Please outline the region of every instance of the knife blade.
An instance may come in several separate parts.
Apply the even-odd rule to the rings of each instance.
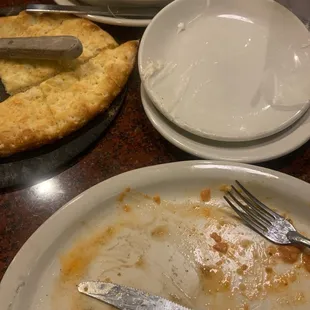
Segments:
[[[137,289],[124,286],[116,284],[94,281],[90,281],[88,282],[83,282],[78,285],[78,291],[86,295],[102,301],[115,307],[122,310],[137,310],[141,309],[148,310],[154,309],[171,310],[190,310],[187,308],[182,306],[161,297],[149,294],[143,291]]]
[[[60,5],[38,4],[29,4],[24,6],[12,7],[8,7],[0,8],[0,16],[6,16],[15,15],[25,10],[26,12],[35,13],[52,13],[67,14],[96,15],[109,17],[128,18],[145,18],[147,19],[152,18],[160,11],[160,7],[152,6],[153,7],[140,6],[116,5],[107,5],[100,7],[91,6],[69,5]]]

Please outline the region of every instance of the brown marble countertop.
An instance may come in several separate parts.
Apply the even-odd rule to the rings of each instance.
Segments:
[[[128,95],[120,114],[91,150],[75,159],[70,165],[65,167],[35,184],[29,184],[23,187],[0,191],[0,281],[5,271],[17,252],[34,231],[47,219],[64,204],[85,190],[98,183],[111,177],[129,170],[158,164],[192,159],[196,158],[177,149],[159,135],[148,120],[143,110],[140,98],[140,81],[136,68],[129,83]],[[287,156],[261,165],[292,175],[310,183],[310,141],[298,150]],[[103,26],[103,28],[109,32],[121,42],[131,39],[141,38],[144,29]],[[11,5],[19,5],[26,2],[25,0],[2,0],[0,6]],[[30,1],[32,2],[51,3],[51,1]]]

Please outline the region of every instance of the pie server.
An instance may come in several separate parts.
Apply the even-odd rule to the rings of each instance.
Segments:
[[[25,37],[3,38],[0,39],[0,58],[13,59],[37,59],[60,60],[66,60],[73,59],[78,57],[82,54],[83,50],[83,46],[79,39],[73,36],[44,36],[40,37]]]
[[[78,285],[78,291],[86,295],[102,301],[119,309],[126,310],[137,310],[141,309],[148,310],[154,309],[169,310],[190,310],[187,308],[179,305],[164,298],[152,295],[140,290],[116,284],[111,283],[99,282],[83,282]]]

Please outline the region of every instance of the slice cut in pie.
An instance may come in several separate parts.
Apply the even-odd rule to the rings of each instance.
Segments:
[[[12,154],[44,145],[60,139],[78,129],[99,113],[105,111],[120,92],[127,81],[134,65],[138,45],[138,41],[131,41],[119,46],[111,36],[92,23],[83,19],[74,17],[51,17],[47,15],[33,18],[27,14],[23,13],[18,16],[5,18],[8,22],[5,27],[9,29],[14,28],[14,31],[9,32],[12,36],[15,32],[18,36],[41,35],[75,35],[82,41],[84,48],[83,54],[75,61],[63,63],[50,61],[16,61],[0,60],[0,76],[7,90],[15,95],[0,103],[0,156],[8,156]],[[28,28],[17,22],[21,19],[28,23]],[[40,30],[40,27],[45,24],[49,25],[48,30]],[[4,31],[0,30],[0,37],[3,36]],[[0,29],[3,23],[4,17],[0,22]],[[49,26],[54,22],[54,27]]]
[[[83,52],[81,56],[72,61],[58,62],[46,60],[0,60],[0,78],[8,94],[12,95],[28,89],[39,84],[45,80],[65,70],[71,70],[94,57],[103,50],[108,49],[112,49],[119,46],[109,34],[93,23],[82,18],[49,14],[37,15],[33,15],[22,12],[17,16],[0,18],[0,38],[7,37],[27,37],[46,36],[71,35],[79,38],[83,46]]]

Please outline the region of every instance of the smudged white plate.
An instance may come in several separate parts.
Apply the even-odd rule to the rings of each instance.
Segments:
[[[118,0],[114,2],[116,2],[121,4],[130,5],[165,5],[170,2],[172,1],[170,0]],[[83,3],[95,6],[99,6],[109,2],[109,3],[113,3],[113,0],[108,1],[104,0],[80,0],[81,3]]]
[[[119,26],[132,27],[146,27],[151,21],[151,19],[136,19],[116,18],[108,17],[92,15],[89,14],[84,16],[83,17],[98,23],[100,23]],[[81,5],[81,1],[79,4],[77,0],[54,0],[57,4],[62,5]],[[96,1],[84,1],[86,5],[87,4],[95,4],[94,2]]]
[[[146,91],[158,109],[172,122],[187,131],[206,138],[223,141],[248,141],[265,137],[276,133],[291,125],[304,114],[309,107],[310,89],[309,33],[307,29],[295,15],[276,2],[268,0],[253,1],[243,0],[178,0],[165,7],[152,21],[145,32],[141,41],[139,55],[139,71]]]
[[[301,260],[303,254],[298,253],[295,262],[288,264],[282,262],[279,250],[241,223],[223,201],[222,183],[231,184],[237,179],[244,183],[261,199],[293,220],[298,229],[307,235],[310,231],[309,195],[310,185],[304,182],[286,175],[259,167],[225,162],[191,161],[155,166],[132,171],[115,177],[96,185],[69,202],[39,228],[25,244],[12,262],[1,282],[0,290],[1,310],[48,310],[57,309],[66,310],[109,309],[104,304],[77,293],[76,284],[82,280],[97,280],[111,281],[136,287],[172,299],[196,310],[205,309],[207,303],[211,309],[264,309],[309,309],[309,296],[308,292],[309,274]],[[210,235],[216,232],[227,245],[227,252],[219,252],[214,241]],[[207,191],[201,196],[201,191],[209,188],[211,195],[210,200],[202,201],[200,197],[207,198]]]
[[[310,138],[310,109],[305,113],[301,119],[300,119],[290,127],[275,135],[258,140],[247,142],[226,142],[216,141],[200,137],[190,133],[177,126],[166,118],[156,108],[146,93],[146,92],[141,84],[141,97],[143,106],[147,116],[153,125],[160,134],[170,142],[179,148],[191,154],[204,159],[224,160],[248,163],[256,163],[271,160],[285,155],[295,150],[307,142]]]

